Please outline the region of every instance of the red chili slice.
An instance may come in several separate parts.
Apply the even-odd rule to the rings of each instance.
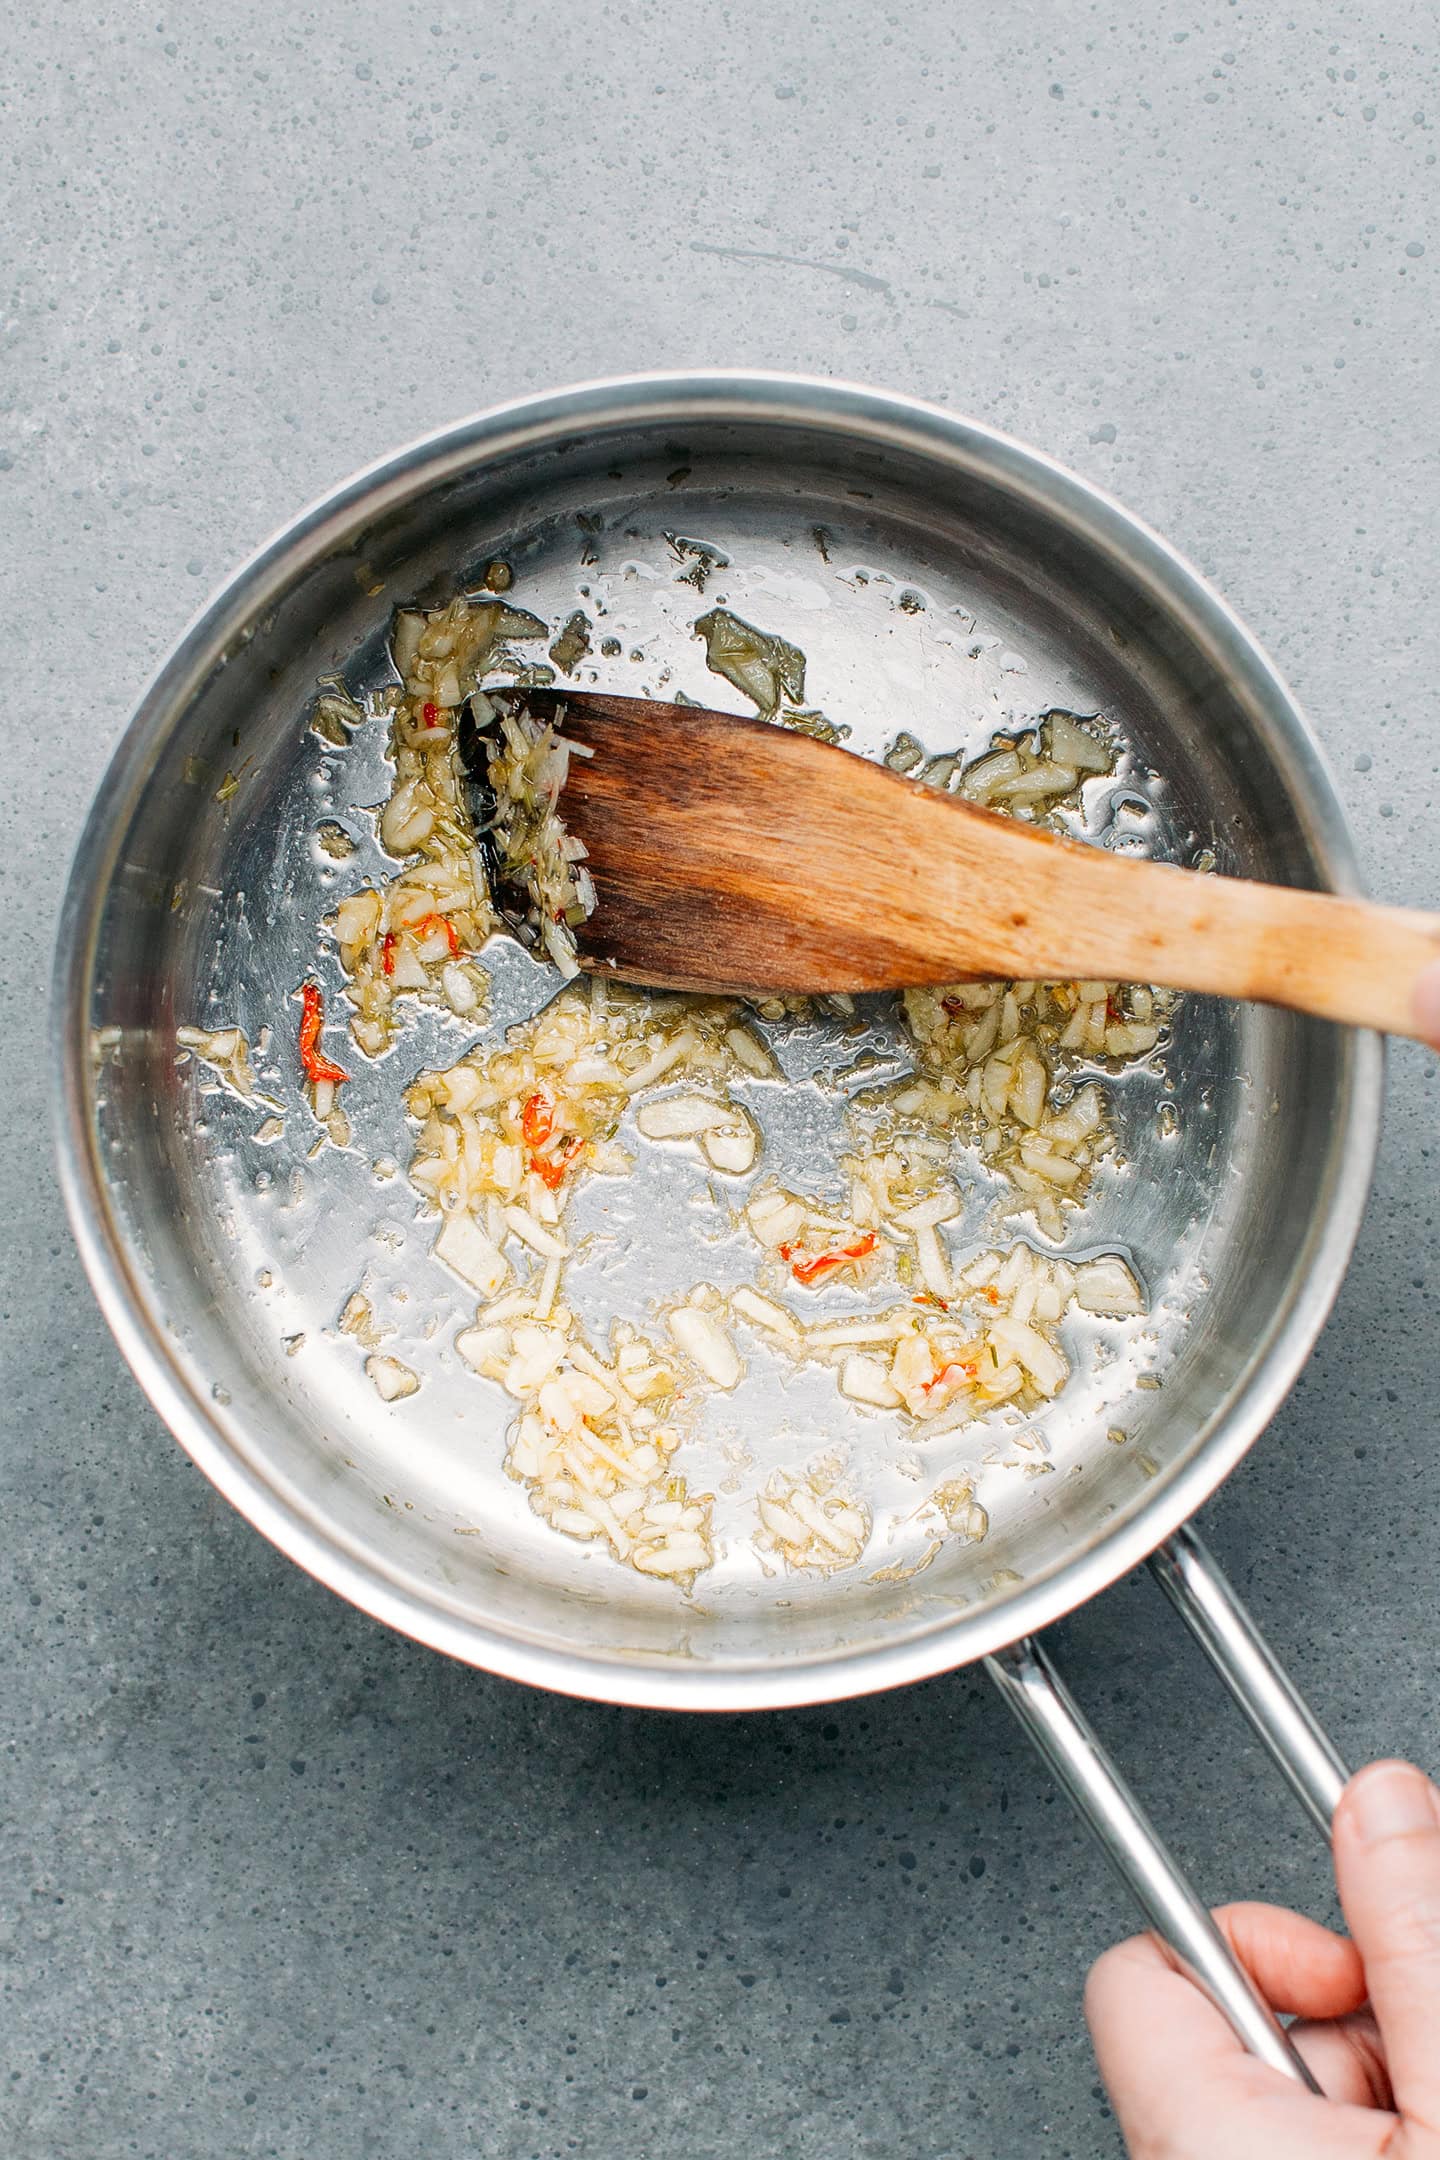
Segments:
[[[307,1079],[313,1084],[328,1082],[336,1086],[348,1081],[349,1075],[320,1051],[318,1046],[324,1019],[323,995],[318,985],[308,980],[302,986],[302,1015],[299,1028],[298,1046],[301,1063]]]
[[[532,1166],[550,1192],[558,1190],[571,1162],[584,1146],[584,1141],[577,1135],[571,1135],[562,1145],[556,1155],[548,1158],[531,1155]]]
[[[869,1233],[857,1241],[836,1251],[821,1254],[809,1259],[793,1260],[794,1246],[780,1247],[781,1257],[791,1263],[792,1273],[799,1284],[809,1285],[831,1270],[845,1265],[848,1261],[863,1258],[874,1250],[877,1241],[875,1233]]]
[[[433,929],[441,929],[446,937],[452,957],[458,956],[461,948],[458,933],[449,918],[435,912],[431,912],[422,917],[412,926],[414,931],[418,935]]]
[[[521,1110],[521,1128],[527,1147],[533,1151],[542,1148],[553,1132],[553,1103],[543,1091],[537,1091],[528,1098]]]
[[[922,1383],[923,1391],[927,1393],[941,1386],[954,1374],[960,1375],[967,1383],[973,1382],[978,1373],[978,1361],[950,1361],[929,1381]]]
[[[532,1094],[521,1108],[521,1130],[529,1153],[531,1166],[551,1192],[558,1189],[570,1164],[583,1148],[585,1140],[577,1135],[566,1136],[555,1151],[548,1155],[542,1153],[554,1135],[554,1106],[552,1098],[541,1089]]]

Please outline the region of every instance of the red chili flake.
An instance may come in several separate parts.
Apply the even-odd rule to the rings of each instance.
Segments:
[[[398,940],[396,932],[385,932],[381,942],[381,959],[382,971],[385,976],[392,976],[395,971],[395,953]]]
[[[959,1374],[964,1381],[972,1382],[978,1374],[978,1361],[966,1360],[947,1363],[931,1380],[922,1383],[922,1390],[927,1393],[944,1384],[954,1375]]]
[[[521,1128],[526,1144],[532,1151],[541,1148],[550,1137],[553,1130],[553,1103],[544,1091],[537,1091],[528,1098],[521,1110]]]
[[[558,1152],[554,1156],[547,1158],[532,1156],[532,1166],[550,1191],[557,1191],[571,1162],[584,1146],[584,1140],[578,1135],[571,1135],[562,1144]]]
[[[461,948],[458,934],[449,918],[435,912],[431,912],[420,918],[412,927],[417,934],[422,934],[434,929],[442,930],[446,937],[452,957],[458,956]]]
[[[584,1140],[578,1135],[567,1136],[556,1151],[548,1155],[542,1153],[554,1135],[554,1107],[552,1098],[543,1090],[537,1091],[528,1098],[521,1110],[521,1130],[529,1152],[531,1166],[551,1192],[558,1189],[571,1162],[584,1146]]]
[[[318,1048],[324,1017],[323,996],[319,986],[309,980],[302,985],[302,1017],[300,1022],[298,1044],[300,1060],[307,1079],[313,1084],[328,1082],[336,1086],[348,1081],[349,1075],[325,1056]]]
[[[780,1247],[781,1257],[791,1262],[792,1274],[801,1285],[809,1285],[831,1270],[845,1265],[847,1261],[864,1257],[874,1250],[877,1240],[875,1233],[870,1233],[855,1242],[835,1251],[818,1255],[810,1259],[793,1260],[795,1247]]]
[[[440,710],[437,704],[431,702],[427,702],[422,705],[421,712],[422,722],[427,729],[437,727],[440,721]]]

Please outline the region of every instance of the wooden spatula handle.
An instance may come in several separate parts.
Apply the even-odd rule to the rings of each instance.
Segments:
[[[1440,959],[1440,914],[1384,906],[1368,901],[1221,877],[1200,877],[1159,865],[1066,846],[1062,874],[1051,883],[1044,856],[1029,855],[1025,883],[1034,886],[1022,930],[1026,973],[1043,973],[1044,946],[1052,946],[1057,973],[1158,982],[1172,987],[1289,1006],[1334,1020],[1412,1037],[1420,1032],[1414,989],[1425,968]]]
[[[1415,1036],[1420,1028],[1414,993],[1423,970],[1440,957],[1440,915],[1386,906],[1368,901],[1216,879],[1217,895],[1212,931],[1196,936],[1192,987],[1289,1006],[1327,1018],[1404,1036]]]
[[[1119,979],[1286,1005],[1334,1020],[1408,1036],[1421,1035],[1414,990],[1423,970],[1440,957],[1440,914],[1388,907],[1367,901],[1190,871],[1067,841],[928,790],[911,787],[906,800],[905,863],[889,870],[893,914],[887,909],[886,934],[929,946],[927,980],[938,981],[953,960],[953,973],[1036,979]],[[925,907],[905,906],[907,884]]]
[[[874,861],[872,891],[888,883],[883,936],[912,948],[909,970],[893,979],[930,982],[971,974],[1038,979],[1119,979],[1286,1005],[1330,1019],[1414,1037],[1422,1032],[1413,994],[1423,969],[1440,957],[1440,915],[1292,888],[1201,874],[1067,841],[925,789],[910,787],[904,803],[903,857],[894,859],[895,820],[889,825],[891,858]],[[849,841],[858,855],[869,846],[852,811]]]

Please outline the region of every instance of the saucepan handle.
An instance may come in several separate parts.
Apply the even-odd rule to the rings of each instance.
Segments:
[[[1276,2018],[1236,1959],[1063,1683],[1038,1639],[1028,1638],[988,1658],[987,1666],[1008,1704],[1177,1964],[1209,1994],[1251,2054],[1313,2092],[1319,2089]]]
[[[1284,2031],[1238,1963],[1074,1701],[1039,1642],[1029,1638],[987,1660],[992,1678],[1176,1962],[1209,1994],[1252,2054],[1314,2091],[1315,2082]],[[1326,1841],[1348,1772],[1338,1753],[1289,1679],[1202,1541],[1187,1526],[1151,1555],[1152,1570]]]
[[[1155,1577],[1216,1668],[1237,1703],[1328,1844],[1335,1809],[1349,1774],[1344,1762],[1289,1679],[1205,1545],[1192,1530],[1184,1526],[1151,1556],[1150,1565]]]

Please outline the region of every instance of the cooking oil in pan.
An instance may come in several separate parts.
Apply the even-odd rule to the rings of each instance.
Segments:
[[[329,1145],[297,1097],[290,997],[303,974],[323,980],[332,1018],[347,1009],[322,922],[342,893],[395,875],[369,812],[389,791],[385,721],[377,716],[340,751],[309,736],[282,814],[229,891],[198,1025],[272,1032],[255,1087],[279,1108],[245,1100],[214,1067],[193,1061],[194,1132],[225,1271],[243,1280],[254,1325],[341,1446],[367,1453],[392,1502],[523,1523],[525,1491],[498,1475],[516,1403],[454,1353],[476,1300],[430,1252],[436,1226],[404,1174],[414,1146],[403,1091],[416,1072],[453,1063],[477,1033],[430,1008],[413,1007],[386,1057],[347,1056],[350,1145]],[[638,516],[592,522],[567,560],[554,534],[506,545],[523,603],[544,623],[552,663],[579,684],[713,702],[716,615],[730,644],[727,680],[783,724],[824,726],[873,759],[902,744],[910,768],[953,785],[994,742],[1025,740],[1047,711],[1100,716],[1114,762],[1046,811],[1061,830],[1122,852],[1193,853],[1164,782],[1136,756],[1112,697],[1056,642],[1040,646],[1000,607],[876,553],[877,534],[831,519],[821,548],[808,530],[753,556],[732,530],[733,506],[691,504],[685,544]],[[845,1400],[833,1369],[784,1357],[747,1335],[742,1381],[698,1396],[677,1461],[692,1492],[712,1493],[713,1564],[694,1589],[709,1603],[735,1589],[794,1598],[820,1586],[756,1543],[757,1497],[771,1480],[821,1461],[865,1510],[870,1532],[855,1566],[868,1579],[917,1580],[941,1538],[974,1546],[974,1582],[1004,1563],[1005,1531],[1129,1439],[1137,1397],[1161,1382],[1190,1316],[1213,1193],[1203,1129],[1216,1112],[1197,1087],[1182,1123],[1170,1073],[1177,1060],[1201,1080],[1220,1058],[1213,1016],[1198,999],[1175,1007],[1161,1048],[1124,1071],[1078,1065],[1072,1079],[1102,1084],[1117,1139],[1079,1210],[1066,1210],[1065,1258],[1120,1255],[1146,1293],[1146,1311],[1121,1319],[1069,1311],[1056,1330],[1072,1371],[1056,1398],[1025,1413],[1009,1407],[928,1438],[923,1421]],[[629,1176],[583,1179],[571,1210],[565,1294],[593,1340],[617,1318],[662,1335],[665,1310],[698,1279],[724,1298],[755,1275],[744,1201],[767,1178],[837,1206],[857,1107],[915,1065],[896,1001],[872,1000],[852,1014],[817,1008],[748,1023],[767,1040],[785,1082],[733,1082],[764,1133],[764,1157],[748,1180],[718,1179],[691,1155],[644,1140],[628,1112],[616,1137],[635,1162]],[[954,1263],[985,1245],[1057,1250],[968,1141],[949,1164],[965,1203],[943,1232]],[[554,975],[500,941],[483,955],[493,981],[484,1041],[532,1015],[554,994]],[[806,1319],[862,1316],[904,1294],[888,1276],[882,1289],[834,1287],[794,1300]],[[378,1399],[380,1360],[414,1375],[415,1388]],[[589,1570],[613,1565],[601,1540],[564,1555]],[[536,1566],[557,1534],[529,1524]],[[384,661],[356,691],[385,686]]]

